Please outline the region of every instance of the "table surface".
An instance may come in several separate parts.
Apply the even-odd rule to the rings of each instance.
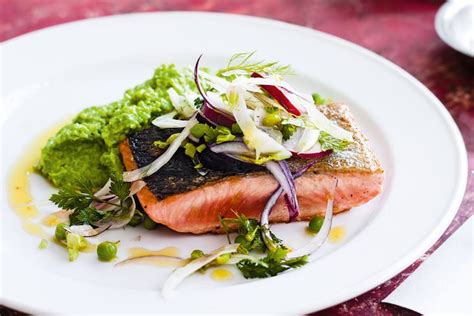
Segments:
[[[375,314],[385,315],[414,314],[407,310],[380,302],[404,280],[445,240],[474,213],[474,59],[453,50],[440,40],[434,30],[434,16],[442,1],[332,0],[192,0],[73,0],[0,0],[0,42],[31,31],[66,22],[94,17],[135,12],[166,11],[172,10],[188,11],[192,10],[224,12],[265,17],[309,27],[341,37],[365,47],[385,57],[399,65],[413,75],[429,88],[441,101],[453,116],[463,135],[468,152],[469,172],[467,189],[461,206],[455,218],[438,242],[424,255],[398,275],[374,289],[360,296],[321,312],[319,314],[350,314],[354,315]],[[0,315],[21,315],[19,312],[0,306]]]

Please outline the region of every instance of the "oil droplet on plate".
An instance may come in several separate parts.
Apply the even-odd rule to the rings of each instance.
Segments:
[[[61,223],[65,223],[68,224],[69,222],[69,216],[71,213],[71,211],[61,210],[56,212],[55,212],[48,215],[44,217],[41,221],[41,223],[45,226],[50,227],[54,227]]]
[[[168,247],[158,250],[150,250],[145,248],[139,247],[129,248],[129,257],[126,259],[117,263],[116,266],[119,266],[130,263],[138,263],[156,266],[161,267],[181,267],[187,264],[190,261],[187,259],[183,259],[179,257],[179,249],[175,247]]]
[[[42,147],[47,143],[48,139],[56,133],[64,124],[64,122],[55,126],[41,135],[32,142],[30,144],[27,150],[13,167],[9,175],[8,190],[9,201],[10,205],[23,222],[23,228],[29,233],[37,236],[43,234],[39,232],[39,228],[33,225],[29,220],[34,218],[39,214],[37,207],[34,205],[32,196],[30,190],[30,174],[34,172],[34,166],[39,162]]]
[[[46,239],[49,237],[48,235],[39,224],[34,223],[29,220],[23,220],[22,225],[24,231],[33,236],[40,237],[38,238]]]
[[[158,250],[150,250],[145,248],[139,247],[133,247],[135,248],[131,248],[127,251],[129,252],[129,257],[133,257],[154,256],[175,257],[179,257],[179,249],[176,247],[168,247]]]
[[[329,234],[328,239],[331,243],[335,243],[339,242],[345,237],[346,233],[346,231],[344,227],[340,226],[336,226],[331,229]]]
[[[211,273],[211,278],[216,281],[223,282],[223,281],[227,281],[233,278],[233,273],[230,271],[226,269],[220,268],[216,268],[218,269],[214,269]]]

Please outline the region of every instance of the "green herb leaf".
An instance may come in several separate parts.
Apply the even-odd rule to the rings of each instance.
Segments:
[[[312,96],[313,100],[316,105],[321,105],[326,103],[328,101],[323,98],[317,93],[313,93]]]
[[[100,220],[104,218],[105,216],[97,211],[95,208],[91,207],[86,207],[88,208],[81,209],[77,209],[69,216],[70,224],[73,225],[78,225],[87,224],[91,225],[92,223]]]
[[[300,267],[304,265],[308,262],[308,256],[303,256],[291,259],[285,260],[286,252],[283,257],[283,251],[278,250],[270,254],[263,259],[257,261],[246,259],[242,260],[237,263],[237,267],[242,273],[245,278],[265,278],[274,276],[280,273],[292,268],[296,268]]]
[[[73,211],[86,209],[94,199],[90,194],[78,192],[77,190],[69,188],[65,188],[54,194],[50,197],[50,201],[57,205],[59,207],[63,209],[73,210]]]
[[[319,141],[321,145],[322,150],[324,151],[329,150],[333,150],[333,152],[339,152],[345,150],[350,143],[349,141],[338,139],[323,131],[321,131],[320,134]]]
[[[122,201],[126,199],[130,196],[130,188],[131,184],[129,182],[125,182],[113,176],[110,188],[110,192],[115,195]]]
[[[202,106],[204,102],[203,98],[199,97],[197,97],[194,101],[194,106],[198,109],[200,109]]]
[[[297,126],[290,124],[282,124],[281,126],[281,130],[280,130],[283,136],[284,141],[285,140],[288,140],[296,131],[297,130]]]

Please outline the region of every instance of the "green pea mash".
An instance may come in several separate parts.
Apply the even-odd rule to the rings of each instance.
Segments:
[[[192,73],[189,69],[179,70],[173,64],[163,65],[156,69],[152,78],[137,86],[126,91],[121,100],[102,106],[95,106],[85,109],[76,116],[71,123],[65,126],[47,142],[41,153],[41,159],[36,168],[57,187],[74,187],[81,178],[91,182],[94,187],[101,187],[112,174],[118,176],[124,171],[118,149],[118,145],[129,133],[143,128],[149,125],[154,118],[172,110],[172,105],[167,90],[172,87],[179,93],[184,89],[194,89]]]

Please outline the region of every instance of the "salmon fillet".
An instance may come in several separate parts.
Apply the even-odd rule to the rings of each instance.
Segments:
[[[267,201],[278,185],[274,177],[263,169],[256,169],[249,172],[233,171],[218,171],[212,170],[205,176],[201,176],[194,170],[191,160],[179,150],[170,162],[153,175],[145,179],[146,185],[137,195],[141,205],[151,219],[178,232],[200,234],[210,232],[222,232],[218,216],[235,217],[234,211],[250,218],[258,219]],[[363,204],[375,197],[381,192],[384,178],[384,172],[379,161],[367,145],[367,139],[359,130],[350,111],[346,105],[338,103],[320,106],[320,110],[329,118],[353,133],[354,141],[345,151],[333,153],[319,161],[302,176],[295,181],[300,210],[297,220],[308,220],[316,215],[324,215],[328,195],[336,177],[339,181],[335,194],[334,212],[339,213]],[[119,148],[126,170],[133,170],[151,162],[161,153],[153,143],[165,131],[169,133],[160,137],[165,140],[171,132],[153,127],[147,130],[136,133],[120,144]],[[288,222],[289,214],[282,196],[273,208],[270,218],[270,222]],[[292,157],[288,162],[292,172],[307,164],[307,160]]]

